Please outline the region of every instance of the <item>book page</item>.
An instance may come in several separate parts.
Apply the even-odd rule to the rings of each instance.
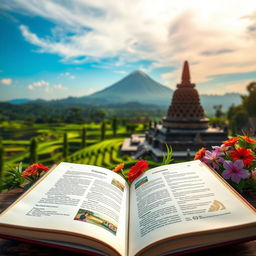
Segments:
[[[146,172],[135,180],[130,187],[130,220],[129,243],[129,255],[134,255],[142,249],[155,242],[172,236],[214,229],[223,228],[250,223],[255,223],[256,219],[256,215],[254,211],[245,204],[224,184],[220,180],[221,178],[217,176],[202,163],[198,160],[184,163],[163,166],[155,168]]]
[[[0,219],[0,224],[4,223],[32,227],[65,231],[75,232],[91,236],[112,246],[122,255],[126,255],[127,249],[127,236],[129,192],[129,187],[125,180],[117,174],[109,170],[100,167],[85,165],[65,163],[61,163],[40,182],[26,195],[18,202],[1,214]]]

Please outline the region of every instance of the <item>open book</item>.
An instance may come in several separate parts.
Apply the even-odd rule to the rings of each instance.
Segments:
[[[256,239],[256,210],[241,197],[217,174],[199,161],[192,161],[183,163],[162,166],[151,169],[133,181],[130,187],[124,179],[116,173],[101,167],[68,163],[64,162],[48,172],[32,187],[10,206],[0,214],[0,236],[10,238],[23,240],[90,253],[95,255],[121,255],[125,256],[142,255],[161,255],[185,252],[226,244],[238,241]]]

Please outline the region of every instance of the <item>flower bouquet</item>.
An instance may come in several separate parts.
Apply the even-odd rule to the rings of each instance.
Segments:
[[[223,143],[221,146],[213,146],[211,150],[206,150],[205,148],[201,148],[196,154],[194,160],[200,160],[205,163],[210,167],[220,174],[223,178],[239,192],[242,193],[248,191],[256,191],[256,140],[253,139],[247,136],[238,136],[225,141]]]

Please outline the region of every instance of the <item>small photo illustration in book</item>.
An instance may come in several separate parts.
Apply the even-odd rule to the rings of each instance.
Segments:
[[[137,189],[142,185],[147,182],[148,182],[148,177],[146,176],[144,177],[135,183],[135,189]]]
[[[114,177],[111,182],[111,184],[117,187],[118,188],[123,192],[124,192],[124,188],[125,188],[124,184],[123,184],[116,179]]]
[[[98,226],[107,230],[113,234],[116,235],[117,229],[117,224],[112,221],[108,220],[107,218],[102,215],[98,213],[93,212],[88,210],[83,209],[79,209],[79,210],[76,215],[75,214],[74,220],[90,223]]]

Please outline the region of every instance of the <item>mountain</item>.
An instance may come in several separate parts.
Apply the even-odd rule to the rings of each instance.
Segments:
[[[108,87],[89,96],[75,97],[69,97],[64,99],[47,101],[38,99],[39,100],[32,101],[25,99],[18,99],[9,101],[14,104],[19,104],[27,102],[33,104],[38,104],[47,107],[55,108],[80,107],[95,108],[96,105],[100,105],[108,109],[108,105],[115,104],[120,106],[129,102],[129,106],[136,105],[135,102],[142,104],[147,104],[143,106],[146,110],[149,104],[158,106],[158,107],[166,109],[170,105],[173,93],[173,90],[155,81],[142,71],[134,71],[119,81]],[[226,112],[232,104],[237,105],[241,104],[241,96],[237,93],[230,93],[222,95],[200,95],[201,103],[207,115],[214,115],[215,111],[213,107],[215,105],[222,105],[222,110]]]
[[[31,100],[26,98],[22,98],[20,99],[13,99],[8,101],[9,103],[16,104],[21,104],[30,102]]]
[[[141,71],[134,71],[119,81],[112,85],[104,89],[89,96],[78,98],[88,103],[108,104],[113,103],[123,103],[135,101],[139,102],[143,104],[153,104],[167,107],[171,102],[173,90],[165,86],[164,86],[150,78],[148,75]],[[240,94],[236,93],[229,93],[222,95],[200,95],[201,103],[204,107],[205,111],[208,115],[214,115],[214,105],[222,105],[222,110],[226,112],[232,104],[237,105],[241,104],[241,98]]]
[[[242,103],[241,96],[240,94],[236,93],[227,93],[223,95],[210,95],[204,94],[200,95],[200,99],[202,106],[203,106],[206,113],[206,114],[211,116],[214,115],[215,111],[213,107],[215,105],[222,105],[222,109],[225,113],[229,108],[230,106],[235,105],[239,105]]]
[[[134,71],[119,81],[108,87],[87,97],[82,97],[86,100],[92,101],[100,103],[122,103],[134,101],[137,101],[141,103],[163,105],[170,103],[170,98],[173,92],[170,88],[166,87],[155,81],[142,71]]]

